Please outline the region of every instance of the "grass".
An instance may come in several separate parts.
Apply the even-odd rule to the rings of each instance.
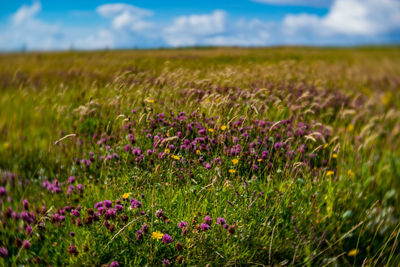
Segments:
[[[0,56],[0,185],[5,191],[2,196],[0,245],[3,265],[103,265],[117,261],[121,265],[159,265],[163,264],[184,265],[286,265],[395,266],[400,264],[399,242],[400,134],[400,51],[397,47],[331,48],[278,47],[250,49],[228,48],[4,54]],[[124,209],[113,216],[94,208],[95,203],[110,199],[114,209],[119,202]],[[20,219],[23,198],[27,200],[34,219]],[[165,243],[150,236],[158,231],[173,237],[172,243]],[[207,214],[212,219],[209,230],[201,226]],[[226,218],[226,228],[216,223],[217,218]],[[18,241],[29,240],[30,246],[21,246]],[[130,203],[131,198],[140,201],[140,207]],[[178,222],[188,222],[187,227],[179,228]],[[79,210],[79,218],[71,213],[74,209]],[[57,216],[65,216],[65,220],[58,221]],[[77,181],[67,180],[73,175]]]

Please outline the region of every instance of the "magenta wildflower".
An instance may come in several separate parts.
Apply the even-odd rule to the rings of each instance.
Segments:
[[[208,224],[204,223],[201,224],[201,228],[204,232],[205,231],[209,230],[210,226]]]
[[[67,182],[70,184],[74,183],[76,179],[75,178],[74,176],[71,176],[69,177]]]
[[[105,207],[108,208],[112,208],[112,202],[109,200],[104,200],[104,202],[103,202]]]
[[[32,228],[29,224],[26,228],[26,232],[28,236],[29,235],[32,233]]]
[[[23,199],[23,208],[26,210],[30,209],[29,208],[29,204],[27,200],[25,199]]]
[[[78,210],[74,209],[73,209],[71,213],[72,213],[73,216],[78,217],[80,216],[80,214]]]
[[[163,259],[162,262],[163,265],[166,266],[170,266],[171,263],[170,262],[168,259]]]
[[[212,221],[211,217],[207,215],[207,216],[204,217],[204,223],[209,225],[213,222]]]
[[[0,196],[5,196],[6,195],[6,191],[5,187],[1,186],[3,187],[0,187]]]
[[[217,218],[217,220],[216,224],[218,224],[222,225],[222,226],[226,224],[226,220],[223,218]]]
[[[5,258],[9,257],[8,256],[8,251],[5,247],[1,247],[0,250],[0,257]]]
[[[115,261],[111,262],[109,266],[112,267],[119,267],[120,266],[118,262],[119,261]]]
[[[166,244],[172,243],[173,242],[173,238],[169,235],[168,234],[164,234],[162,238],[162,242]]]
[[[123,206],[119,204],[117,204],[116,203],[115,208],[117,211],[122,211],[123,210]]]
[[[183,221],[182,221],[178,223],[178,228],[182,228],[187,227],[188,223]]]
[[[131,206],[134,210],[134,208],[138,208],[142,207],[142,203],[139,201],[135,199],[131,199],[130,202],[131,202]]]
[[[31,245],[29,241],[27,240],[23,240],[22,243],[23,248],[27,250],[30,249]]]

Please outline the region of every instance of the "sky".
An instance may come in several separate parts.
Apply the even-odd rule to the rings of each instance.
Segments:
[[[74,0],[64,1],[45,0],[9,1],[0,0],[0,51],[41,50],[62,50],[77,49],[81,50],[104,49],[153,48],[199,46],[265,46],[288,45],[337,46],[400,44],[400,0],[201,0],[169,0],[142,0],[117,2],[105,1]]]

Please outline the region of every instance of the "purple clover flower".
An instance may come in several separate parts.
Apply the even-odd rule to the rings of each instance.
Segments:
[[[183,228],[188,226],[188,223],[184,221],[182,221],[178,223],[178,228]]]
[[[210,226],[208,224],[204,223],[202,223],[201,226],[200,226],[203,231],[205,231],[209,230]]]
[[[173,238],[169,235],[168,234],[164,234],[162,238],[162,242],[166,244],[172,243],[173,242]]]

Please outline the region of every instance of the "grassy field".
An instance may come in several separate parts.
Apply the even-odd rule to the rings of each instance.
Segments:
[[[397,266],[400,262],[400,195],[400,48],[394,47],[335,48],[288,48],[240,49],[235,48],[0,54],[0,265],[82,265],[137,266],[150,265],[219,266],[223,265],[358,266]]]

